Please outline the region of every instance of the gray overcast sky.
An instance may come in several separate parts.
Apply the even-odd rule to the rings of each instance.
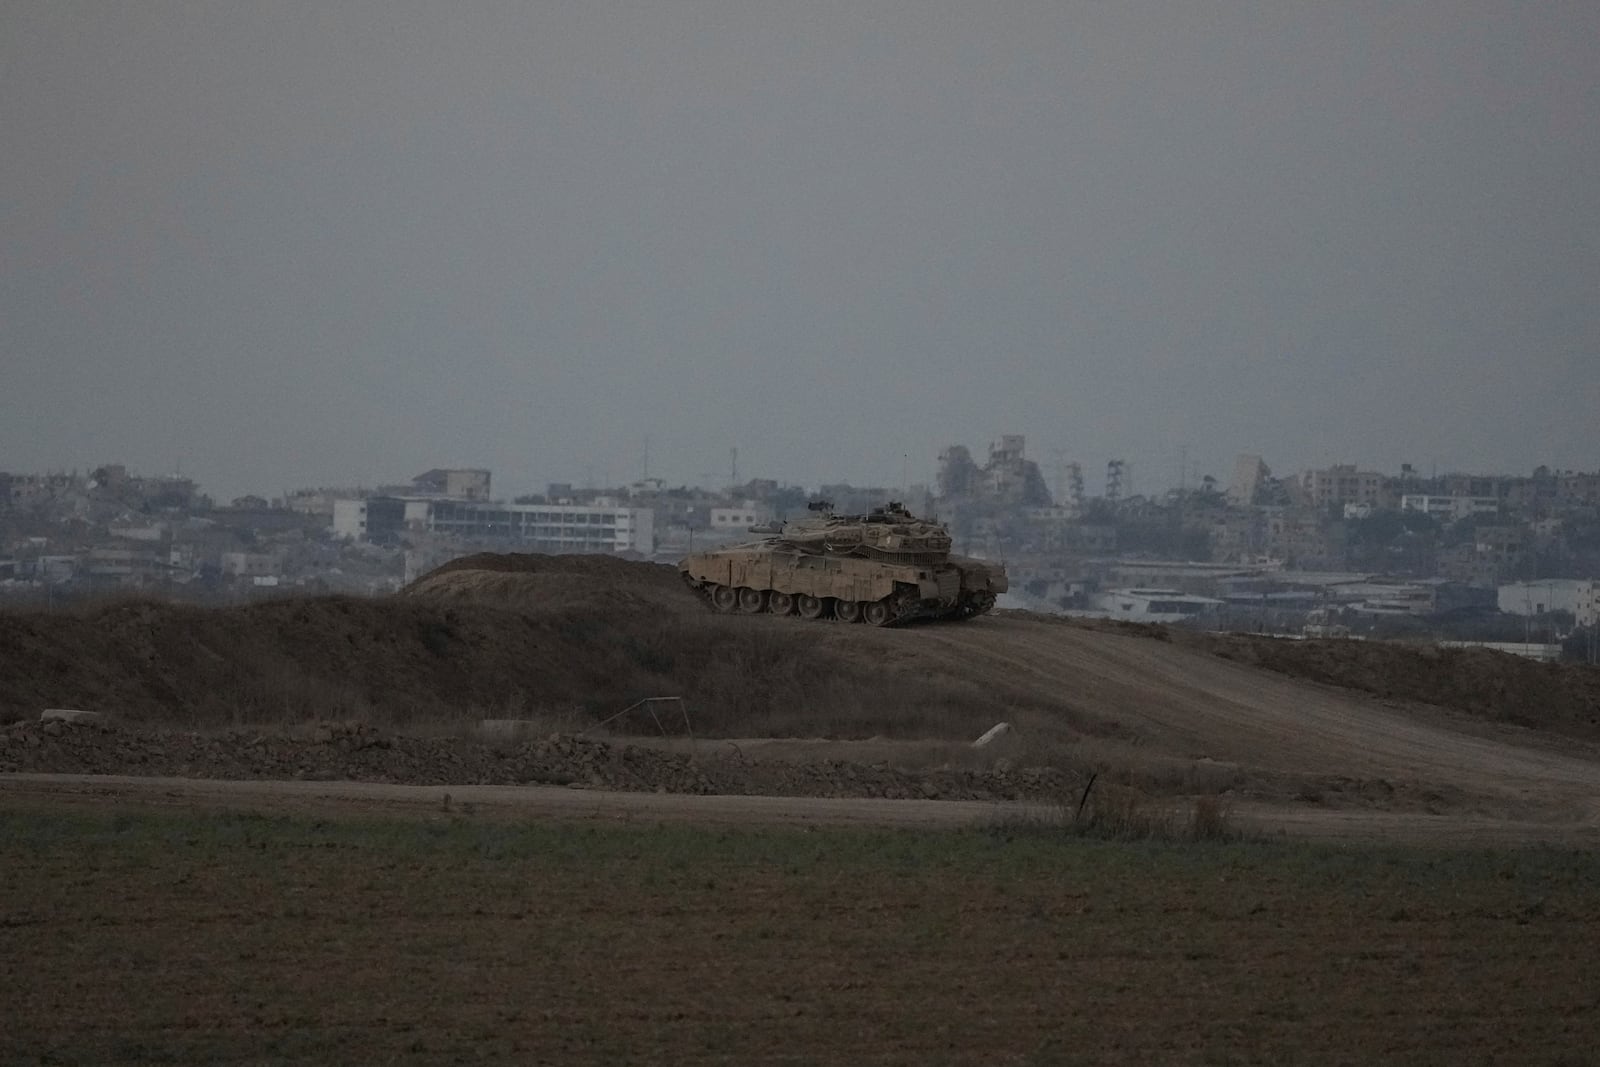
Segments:
[[[777,2],[130,3],[7,0],[0,21],[0,469],[27,471],[121,460],[146,473],[181,468],[218,496],[404,478],[436,465],[490,466],[500,492],[638,477],[647,434],[653,473],[677,482],[725,478],[736,445],[742,476],[884,484],[931,476],[938,448],[1022,431],[1048,472],[1052,447],[1084,462],[1092,487],[1110,456],[1130,459],[1139,491],[1175,484],[1180,456],[1226,480],[1235,452],[1260,451],[1279,472],[1332,462],[1494,470],[1600,466],[1600,3],[1453,2]]]

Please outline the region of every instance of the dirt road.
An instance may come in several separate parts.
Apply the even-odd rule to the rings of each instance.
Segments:
[[[980,620],[967,627],[934,628],[911,635],[935,656],[959,660],[965,673],[997,686],[1026,682],[1042,696],[1066,701],[1076,717],[1123,727],[1134,745],[1177,756],[1206,757],[1279,772],[1379,777],[1497,798],[1508,813],[1542,812],[1590,822],[1600,815],[1600,760],[1592,747],[1426,708],[1409,707],[1232,663],[1200,652],[1145,638],[1005,617]]]
[[[217,810],[355,817],[417,817],[629,822],[693,822],[708,825],[858,825],[938,828],[974,825],[993,821],[1005,814],[1043,813],[1043,809],[978,802],[668,794],[534,786],[477,785],[417,786],[335,781],[244,781],[93,775],[0,774],[0,805],[17,807],[30,805]]]
[[[705,826],[873,827],[943,829],[1014,824],[1047,825],[1064,817],[1059,809],[1036,805],[946,801],[653,794],[532,786],[409,786],[356,782],[240,781],[89,775],[0,774],[0,809],[214,811],[343,818],[597,822],[646,826],[663,823],[692,823]],[[1478,815],[1324,809],[1304,806],[1240,803],[1231,810],[1234,823],[1246,833],[1318,840],[1476,846],[1515,846],[1542,842],[1583,848],[1600,845],[1600,826],[1582,823],[1501,819]]]

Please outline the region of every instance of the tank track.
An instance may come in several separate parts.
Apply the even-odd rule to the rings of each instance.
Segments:
[[[859,622],[882,627],[892,627],[930,619],[968,621],[993,609],[995,601],[993,594],[963,594],[954,607],[927,607],[928,603],[904,595],[887,597],[878,602],[855,602],[855,612],[840,613],[837,598],[817,598],[791,597],[785,610],[773,610],[783,604],[771,590],[737,589],[697,580],[685,573],[681,575],[685,583],[712,612],[720,614],[798,616],[809,621],[830,622],[850,624]],[[820,600],[820,609],[810,615],[801,606],[804,599]],[[882,621],[875,621],[876,612],[870,610],[879,605],[889,612]]]

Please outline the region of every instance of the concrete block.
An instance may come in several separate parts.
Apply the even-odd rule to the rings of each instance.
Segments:
[[[972,747],[984,747],[997,739],[1010,733],[1012,728],[1008,722],[999,722],[974,742]]]
[[[40,716],[40,721],[58,721],[89,722],[100,721],[106,718],[104,713],[95,711],[53,708],[55,709],[44,709]]]

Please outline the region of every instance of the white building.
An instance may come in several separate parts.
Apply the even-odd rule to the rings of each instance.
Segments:
[[[1401,497],[1401,511],[1423,512],[1432,517],[1447,521],[1453,521],[1479,514],[1498,514],[1500,505],[1495,497],[1452,496],[1419,494],[1406,494]]]
[[[1215,613],[1222,602],[1215,599],[1187,594],[1177,590],[1146,588],[1109,590],[1095,595],[1092,602],[1095,608],[1114,618],[1132,621],[1157,623],[1182,621]]]
[[[1600,580],[1588,579],[1547,579],[1499,585],[1497,598],[1499,610],[1507,614],[1534,616],[1556,611],[1571,612],[1578,626],[1591,626],[1600,620]]]
[[[1367,615],[1408,616],[1426,616],[1434,613],[1437,606],[1437,587],[1423,583],[1374,581],[1343,584],[1329,588],[1330,600],[1335,604]]]
[[[387,497],[374,497],[363,500],[335,501],[333,531],[336,536],[359,541],[388,541],[402,537],[408,528],[460,540],[501,542],[521,550],[554,553],[636,553],[648,556],[654,549],[654,513],[650,508],[581,506],[568,504],[515,504]]]
[[[335,537],[351,540],[362,541],[367,539],[367,499],[337,499],[332,502],[332,531]]]
[[[714,507],[709,510],[709,518],[710,528],[715,531],[747,532],[751,526],[770,522],[773,518],[773,511],[769,507],[751,503],[741,503],[731,507]]]

